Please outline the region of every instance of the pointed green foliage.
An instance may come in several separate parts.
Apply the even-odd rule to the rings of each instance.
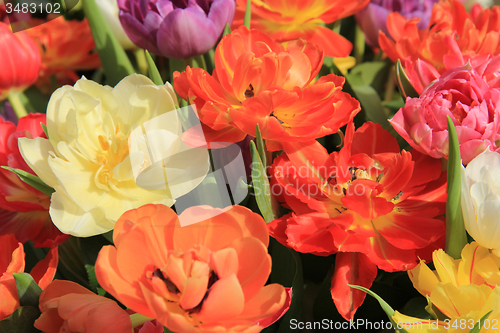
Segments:
[[[95,273],[95,267],[96,266],[87,264],[86,263],[85,268],[87,272],[89,283],[92,290],[92,291],[97,292],[98,295],[103,296],[107,293],[106,292],[99,284]]]
[[[395,313],[395,312],[389,304],[382,299],[382,298],[372,291],[364,287],[355,285],[348,285],[349,287],[363,291],[377,300],[384,311],[386,313],[392,324],[396,329],[396,333],[407,333],[407,331],[403,329],[396,328],[398,324],[394,321],[393,317]]]
[[[356,66],[345,76],[348,84],[353,91],[356,98],[360,103],[362,109],[368,120],[381,124],[384,129],[390,130],[392,127],[387,120],[390,117],[389,110],[383,106],[379,93],[376,88],[384,84],[388,75],[390,67],[386,62],[378,61],[379,62],[362,63]]]
[[[148,66],[150,79],[157,85],[162,85],[164,84],[160,74],[156,65],[153,59],[148,51],[146,49],[145,53]]]
[[[99,56],[106,76],[107,84],[114,86],[125,77],[135,72],[133,67],[127,55],[118,41],[111,31],[104,17],[96,4],[95,0],[82,0],[85,15],[88,20]]]
[[[259,124],[257,124],[256,127],[256,140],[255,140],[258,152],[262,162],[263,166],[267,166],[266,150],[264,142],[262,138],[261,132],[259,126]]]
[[[366,41],[365,40],[365,35],[361,28],[357,25],[356,24],[355,31],[354,54],[355,60],[356,58],[356,63],[358,64],[362,63],[365,50]]]
[[[387,119],[389,116],[382,104],[382,102],[376,90],[372,87],[368,85],[361,85],[357,86],[351,86],[357,98],[360,102],[362,108],[365,113],[368,120],[381,124],[383,128],[389,130],[391,127]]]
[[[1,166],[1,168],[8,170],[16,174],[22,181],[31,186],[50,197],[55,190],[43,182],[40,178],[20,169],[16,169],[6,166]]]
[[[479,333],[484,325],[484,323],[489,316],[493,310],[492,310],[487,313],[477,322],[476,323],[472,329],[471,329],[469,333]],[[488,327],[490,326],[489,324]]]
[[[263,164],[257,148],[254,142],[251,140],[250,145],[252,160],[252,171],[251,173],[256,201],[260,211],[266,222],[270,222],[278,217],[277,212],[277,204],[273,204],[274,197],[271,196],[269,181],[267,175],[266,170]],[[273,210],[273,206],[275,207]]]
[[[226,23],[223,34],[223,37],[231,33],[231,29],[229,23]]]
[[[29,306],[38,307],[39,299],[40,293],[41,295],[42,289],[38,285],[33,279],[30,274],[26,273],[13,273],[16,283],[16,287],[17,287],[20,304],[22,306]]]
[[[456,130],[450,116],[447,116],[448,125],[449,141],[448,166],[447,183],[446,221],[446,235],[445,250],[447,254],[456,259],[461,258],[461,252],[463,248],[467,243],[467,239],[463,219],[461,205],[461,169],[462,167],[460,155],[460,150]]]
[[[403,68],[400,60],[398,59],[396,63],[396,77],[398,85],[398,86],[403,97],[405,101],[407,97],[415,98],[418,98],[419,96],[418,92],[415,89],[408,78]]]
[[[0,321],[0,332],[11,333],[40,333],[40,331],[34,327],[34,323],[36,319],[40,316],[40,311],[38,307],[30,306],[21,306],[14,311],[9,317],[4,319]]]
[[[46,137],[47,137],[47,139],[49,138],[47,126],[43,123],[41,122],[40,124],[44,132]]]
[[[246,9],[244,18],[244,22],[243,25],[250,29],[251,17],[251,4],[252,0],[247,0]]]

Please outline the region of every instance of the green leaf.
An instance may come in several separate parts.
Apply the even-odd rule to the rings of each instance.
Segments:
[[[471,329],[469,333],[479,333],[484,325],[485,320],[487,319],[493,310],[492,310],[487,313],[477,322],[476,323],[472,329]]]
[[[377,300],[382,308],[389,318],[391,318],[394,316],[395,312],[390,305],[386,303],[383,299],[376,294],[370,290],[364,287],[355,285],[350,285],[348,284],[349,287],[363,291]]]
[[[229,23],[226,23],[223,34],[223,37],[229,34],[231,34],[231,29]]]
[[[426,298],[425,298],[421,296],[413,298],[405,305],[403,312],[406,315],[417,318],[428,319],[434,319],[433,315],[429,313],[426,309],[428,305]]]
[[[404,103],[403,99],[398,97],[397,99],[387,102],[382,101],[382,105],[385,107],[386,107],[395,113],[396,112],[403,107],[405,103]]]
[[[80,238],[72,236],[69,238],[59,246],[59,261],[58,270],[64,277],[64,279],[73,281],[78,283],[87,288],[90,288],[82,254],[83,252],[80,246]]]
[[[441,312],[438,308],[433,305],[431,301],[429,296],[428,295],[424,297],[426,297],[427,305],[425,308],[426,312],[431,315],[431,316],[433,319],[437,319],[441,321],[443,321],[448,318],[448,317]],[[424,317],[421,318],[425,318],[425,315]]]
[[[157,67],[153,59],[148,51],[146,49],[145,53],[148,66],[150,79],[157,85],[163,85],[164,83],[159,72]]]
[[[415,98],[418,98],[419,96],[418,92],[415,89],[410,82],[403,68],[400,60],[398,59],[396,63],[396,77],[398,85],[398,86],[403,97],[405,101],[407,97]]]
[[[47,138],[48,140],[49,138],[48,131],[47,127],[44,123],[40,122],[40,124]]]
[[[103,296],[107,293],[106,292],[99,284],[95,273],[95,267],[96,266],[87,264],[86,263],[85,268],[87,272],[88,278],[90,285],[91,289],[98,294],[98,295]]]
[[[251,4],[252,0],[247,0],[246,9],[244,17],[244,21],[243,25],[250,29],[251,21]]]
[[[259,126],[259,124],[257,124],[256,127],[256,140],[255,140],[257,147],[258,152],[261,159],[262,163],[263,166],[267,166],[266,149],[264,142],[262,138],[261,132]]]
[[[449,139],[449,146],[447,178],[447,191],[446,214],[446,233],[445,250],[447,254],[456,259],[461,258],[461,252],[463,248],[467,243],[467,238],[462,214],[461,203],[461,171],[462,165],[460,155],[460,150],[456,130],[451,117],[447,115]]]
[[[29,306],[38,307],[38,303],[40,294],[41,294],[42,290],[34,280],[29,273],[13,273],[15,280],[21,306]]]
[[[278,206],[275,198],[271,194],[268,177],[258,151],[253,141],[251,140],[250,145],[252,160],[252,169],[251,173],[256,200],[259,209],[265,221],[269,223],[278,217]]]
[[[85,265],[95,265],[96,260],[100,251],[104,246],[112,244],[102,235],[98,235],[96,236],[82,238],[78,239],[81,247],[81,252],[83,260]]]
[[[361,106],[367,117],[371,121],[381,124],[384,129],[389,130],[392,128],[388,121],[389,114],[383,106],[380,98],[378,94],[374,88],[368,85],[351,86],[356,96],[356,98],[361,102]]]
[[[37,318],[41,315],[40,311],[38,307],[30,306],[21,306],[14,311],[9,317],[4,319],[0,321],[0,332],[5,333],[37,333],[42,332],[34,327],[34,323]]]
[[[111,244],[114,244],[113,239],[113,230],[111,230],[107,232],[101,235]]]
[[[127,55],[118,41],[111,31],[104,17],[99,8],[96,4],[95,0],[82,0],[85,15],[88,20],[95,43],[106,77],[107,84],[114,86],[125,77],[135,72],[133,67]]]
[[[354,52],[354,56],[356,60],[357,65],[358,64],[362,63],[365,50],[366,41],[365,40],[365,35],[363,31],[358,24],[357,26],[356,24],[355,31]]]
[[[367,62],[357,65],[351,69],[348,75],[349,84],[352,86],[371,85],[376,83],[376,80],[379,75],[383,76],[387,76],[387,71],[389,67],[387,63],[382,61],[376,62]]]
[[[394,321],[393,317],[395,313],[391,306],[375,293],[372,291],[364,287],[355,285],[350,285],[348,284],[349,287],[360,290],[365,292],[369,295],[373,297],[377,300],[384,311],[387,315],[391,322],[394,328],[396,328],[398,324]],[[403,329],[396,329],[396,333],[407,333],[407,331]]]
[[[50,197],[55,191],[54,189],[46,184],[38,177],[31,174],[20,169],[16,169],[6,166],[1,166],[1,168],[8,170],[16,174],[22,181],[43,193]]]

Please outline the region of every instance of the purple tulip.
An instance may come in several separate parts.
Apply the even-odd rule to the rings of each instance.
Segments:
[[[138,46],[156,54],[175,59],[185,59],[202,54],[213,48],[223,32],[226,23],[231,24],[235,11],[235,0],[118,0],[120,11],[119,17],[122,25],[129,38]]]
[[[387,15],[392,12],[398,12],[407,18],[405,19],[416,18],[420,18],[420,21],[417,25],[419,29],[423,29],[427,27],[431,16],[433,5],[440,0],[372,0],[365,8],[356,14],[356,19],[358,24],[365,34],[367,43],[373,47],[379,47],[378,40],[379,30],[383,31],[388,36],[390,36],[386,26]]]

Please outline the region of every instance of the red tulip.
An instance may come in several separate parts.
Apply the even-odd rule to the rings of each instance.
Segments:
[[[20,180],[17,175],[8,170],[0,169],[0,235],[14,234],[19,241],[24,243],[30,240],[38,247],[52,247],[60,244],[70,236],[61,233],[54,225],[49,215],[50,198],[44,194]],[[11,122],[0,119],[0,166],[8,166],[15,169],[20,169],[34,175],[34,173],[24,160],[19,151],[17,140],[21,137],[33,138],[45,135],[40,125],[41,122],[45,123],[45,114],[31,114],[20,119],[17,127]]]
[[[12,91],[22,91],[37,80],[41,62],[41,56],[38,47],[35,43],[28,35],[23,32],[13,33],[7,24],[0,22],[0,64],[2,64],[2,69],[0,72],[0,100],[4,99]]]

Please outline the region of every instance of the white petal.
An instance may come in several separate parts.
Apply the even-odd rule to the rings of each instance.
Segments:
[[[481,229],[482,234],[480,239],[475,239],[479,244],[485,247],[490,248],[500,248],[500,201],[486,201],[479,207],[478,216],[478,222]]]
[[[101,234],[113,230],[114,224],[106,220],[101,209],[95,208],[87,212],[83,210],[77,205],[72,202],[69,198],[60,192],[55,191],[51,198],[50,214],[53,221],[56,226],[61,232],[79,237],[87,237]]]
[[[500,154],[490,151],[489,148],[483,152],[476,157],[467,165],[466,170],[466,175],[470,185],[479,181],[480,181],[482,173],[486,170],[482,170],[484,166],[488,166],[488,170],[495,170],[496,172],[500,172]]]
[[[38,177],[48,185],[54,187],[58,185],[57,179],[48,164],[49,154],[55,150],[49,141],[49,140],[39,137],[32,139],[22,137],[18,141],[20,152],[23,157],[32,170],[38,175]]]

